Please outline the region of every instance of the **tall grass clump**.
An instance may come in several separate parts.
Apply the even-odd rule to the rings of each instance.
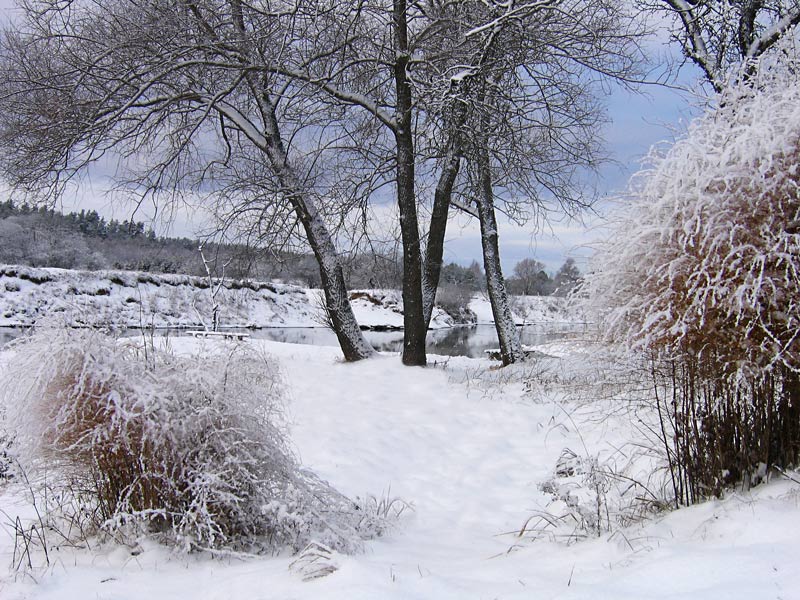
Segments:
[[[722,492],[726,486],[740,482],[749,484],[762,480],[771,467],[792,467],[800,461],[800,131],[800,82],[793,48],[779,48],[730,84],[711,109],[692,123],[686,135],[662,155],[651,155],[652,165],[634,180],[632,198],[613,235],[597,257],[597,268],[586,288],[600,308],[607,337],[646,358],[661,421],[661,433],[677,502],[690,503]]]
[[[369,531],[363,525],[364,516],[353,503],[312,474],[301,469],[290,448],[283,423],[283,387],[275,361],[241,343],[190,356],[93,331],[46,328],[15,344],[2,386],[7,428],[13,435],[13,453],[32,483],[32,490],[43,489],[62,500],[53,519],[81,520],[81,535],[104,533],[130,540],[145,534],[186,550],[262,551],[299,550],[313,541],[344,552],[355,551]]]

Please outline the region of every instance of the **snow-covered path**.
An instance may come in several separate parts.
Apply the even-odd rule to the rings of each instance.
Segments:
[[[494,555],[505,553],[515,540],[498,534],[519,529],[527,517],[534,498],[542,497],[536,486],[552,469],[561,447],[558,435],[548,444],[542,432],[553,413],[553,406],[525,404],[490,393],[473,383],[472,388],[452,381],[442,369],[411,369],[401,366],[396,357],[384,357],[375,361],[335,367],[338,373],[327,375],[325,364],[316,365],[314,377],[308,377],[306,360],[297,359],[288,366],[294,406],[305,417],[293,427],[293,438],[301,450],[303,461],[352,497],[385,492],[413,503],[414,512],[402,520],[401,530],[392,537],[391,550],[403,563],[395,565],[395,577],[447,571],[473,571]],[[322,403],[328,406],[322,410],[314,409]]]
[[[453,533],[466,529],[473,539],[521,525],[508,511],[515,506],[520,516],[542,473],[552,468],[553,462],[547,460],[536,423],[549,416],[546,408],[494,400],[479,389],[465,395],[465,387],[449,381],[445,371],[403,368],[395,357],[385,357],[371,363],[339,366],[335,384],[326,376],[321,364],[314,377],[308,377],[303,368],[289,368],[294,396],[292,403],[304,418],[293,427],[293,438],[302,451],[303,461],[354,496],[390,488],[393,495],[410,500],[418,507],[414,521],[424,527],[445,520],[461,519]],[[324,410],[315,409],[321,402],[330,405]]]
[[[543,540],[507,552],[519,540],[503,533],[518,530],[533,510],[547,503],[537,484],[550,476],[562,448],[581,446],[578,434],[556,402],[535,402],[523,397],[517,385],[487,386],[475,375],[487,363],[453,358],[449,368],[406,369],[393,355],[355,364],[340,363],[336,349],[258,341],[279,358],[286,374],[293,439],[303,462],[349,496],[397,497],[412,504],[392,533],[368,543],[364,554],[336,557],[339,569],[330,576],[308,582],[289,570],[291,556],[267,557],[242,560],[176,555],[149,542],[135,557],[125,548],[59,551],[51,568],[37,573],[37,581],[5,575],[14,539],[0,532],[0,596],[4,600],[36,599],[193,600],[525,599],[542,598],[631,600],[689,598],[717,599],[800,598],[800,571],[795,567],[800,554],[800,487],[785,481],[760,488],[755,493],[681,510],[648,524],[573,545]],[[24,509],[17,495],[4,495],[0,487],[0,507],[9,515]],[[181,339],[182,350],[201,342]],[[609,434],[583,431],[584,438]]]

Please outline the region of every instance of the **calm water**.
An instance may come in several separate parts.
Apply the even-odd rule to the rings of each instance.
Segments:
[[[494,326],[488,325],[480,325],[471,327],[456,327],[448,329],[428,331],[427,340],[428,352],[442,355],[476,357],[483,356],[485,350],[499,347]],[[338,346],[337,339],[331,330],[320,328],[266,328],[254,330],[246,330],[252,338],[283,342],[330,346]],[[585,331],[585,326],[570,324],[549,324],[545,325],[529,325],[520,328],[522,343],[528,345],[535,345],[564,338],[570,335],[579,334]],[[379,351],[398,352],[402,349],[403,331],[380,332],[376,331],[364,331],[365,337]],[[19,336],[25,331],[21,328],[0,328],[0,347]],[[169,330],[165,329],[160,331],[174,337],[188,335],[186,330]],[[139,330],[128,330],[131,335],[140,335]]]

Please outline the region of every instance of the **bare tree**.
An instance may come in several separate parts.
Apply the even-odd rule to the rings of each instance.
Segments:
[[[521,224],[533,217],[545,218],[549,207],[572,214],[588,206],[592,200],[581,183],[580,170],[593,168],[604,158],[598,128],[604,116],[593,84],[600,78],[631,82],[637,77],[641,54],[637,42],[642,32],[635,20],[619,4],[601,0],[587,1],[552,1],[460,3],[471,26],[464,34],[464,42],[472,51],[458,55],[458,68],[451,80],[452,104],[445,108],[447,139],[442,177],[451,176],[447,182],[452,193],[457,173],[449,168],[454,152],[468,165],[457,206],[479,219],[481,225],[484,266],[504,364],[522,359],[520,339],[513,322],[500,261],[496,209]]]
[[[213,259],[206,256],[203,242],[197,247],[205,270],[208,287],[208,292],[211,302],[211,328],[210,330],[199,310],[193,304],[193,308],[203,324],[206,331],[217,332],[219,329],[219,314],[221,306],[217,297],[224,286],[225,276],[225,271],[232,261],[232,258],[222,261],[219,255],[218,248]],[[218,262],[222,262],[219,275],[216,274]]]
[[[344,214],[388,182],[395,187],[403,249],[404,364],[425,365],[425,335],[440,272],[444,233],[453,196],[481,219],[487,275],[499,313],[508,316],[497,240],[496,207],[522,222],[552,199],[571,209],[581,204],[575,166],[591,166],[598,157],[596,108],[586,72],[625,78],[635,66],[635,34],[617,4],[608,0],[428,1],[341,2],[320,0],[262,2],[183,0],[176,3],[89,0],[56,4],[43,0],[29,0],[27,32],[7,35],[4,44],[6,68],[0,94],[0,143],[9,150],[1,165],[19,187],[57,197],[66,179],[113,151],[124,161],[127,185],[142,197],[193,192],[234,200],[222,213],[232,221],[252,223],[258,239],[274,239],[274,233],[301,230],[319,261],[322,282],[345,356],[352,360],[371,354],[353,317],[323,198],[335,187],[328,157],[347,155],[355,146],[378,167],[364,191],[336,206]],[[420,191],[428,181],[436,181],[425,255],[419,225]],[[511,347],[515,344],[513,321],[496,319]]]
[[[723,91],[726,79],[741,63],[753,61],[775,46],[777,41],[794,30],[800,21],[800,5],[793,0],[648,0],[642,3],[646,9],[669,14],[674,18],[673,38],[679,43],[686,58],[696,64],[717,93]],[[743,75],[752,74],[752,70],[746,70]]]
[[[555,296],[562,297],[568,297],[572,291],[575,290],[583,279],[580,271],[576,265],[573,258],[567,258],[563,264],[556,273],[553,280],[555,288],[553,292]]]
[[[381,173],[395,185],[403,250],[404,349],[403,362],[409,365],[425,365],[425,330],[423,317],[421,257],[415,186],[414,94],[411,74],[414,45],[409,33],[414,27],[413,22],[423,15],[420,4],[399,0],[376,2],[337,2],[333,0],[308,0],[293,3],[294,14],[305,11],[312,29],[301,33],[294,28],[294,55],[271,61],[271,69],[291,81],[317,90],[322,103],[341,108],[360,107],[377,132],[377,149],[382,163],[391,162],[391,172]],[[379,188],[386,183],[384,179],[375,184]],[[391,159],[384,154],[391,150]]]
[[[540,209],[544,195],[573,209],[582,202],[577,190],[576,166],[592,165],[599,156],[594,96],[582,92],[588,85],[587,71],[623,78],[635,71],[636,31],[618,5],[607,0],[562,0],[421,2],[329,3],[318,0],[317,42],[304,61],[284,67],[283,73],[314,86],[335,103],[360,107],[384,133],[385,151],[392,153],[393,172],[385,174],[395,186],[403,245],[405,323],[404,364],[425,365],[424,339],[440,275],[447,218],[454,194],[466,200],[459,205],[484,218],[485,244],[487,272],[497,284],[494,298],[501,303],[504,293],[496,237],[495,198],[500,198],[505,210],[521,218],[524,205]],[[417,213],[426,178],[435,181],[425,257]],[[500,323],[512,344],[516,332],[508,318]],[[483,175],[469,178],[461,165],[466,161],[479,166],[472,170]]]
[[[519,282],[519,292],[523,295],[543,295],[542,282],[549,282],[549,278],[545,271],[545,265],[536,259],[530,258],[526,258],[519,261],[515,266],[513,271],[515,279]]]
[[[113,154],[121,166],[116,172],[128,190],[142,198],[201,192],[209,197],[243,173],[253,178],[239,189],[258,189],[262,210],[284,228],[300,227],[318,262],[327,304],[346,360],[357,360],[374,354],[364,339],[350,307],[342,265],[324,217],[315,178],[316,161],[306,155],[302,145],[320,126],[314,119],[325,107],[312,105],[303,90],[273,68],[288,60],[317,14],[304,12],[299,2],[246,3],[239,0],[180,0],[176,2],[119,0],[92,0],[55,3],[45,0],[25,0],[25,25],[18,31],[6,31],[2,41],[2,71],[0,82],[0,145],[4,149],[0,167],[15,186],[35,197],[51,200],[63,193],[65,183],[94,163]]]

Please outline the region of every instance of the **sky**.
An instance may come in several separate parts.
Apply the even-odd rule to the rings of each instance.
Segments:
[[[504,272],[511,275],[515,263],[523,259],[534,258],[544,263],[548,271],[555,272],[568,256],[574,258],[581,269],[585,269],[594,245],[607,234],[603,216],[609,212],[613,199],[623,194],[629,179],[640,167],[641,160],[653,145],[674,139],[675,132],[684,129],[692,113],[690,94],[682,90],[649,84],[636,93],[612,86],[606,100],[610,121],[603,134],[613,163],[605,166],[587,182],[596,188],[600,199],[597,205],[597,214],[585,214],[579,222],[554,214],[547,223],[535,223],[519,226],[498,215],[500,230],[500,248]],[[133,208],[130,204],[108,197],[102,183],[87,177],[78,193],[73,198],[65,198],[62,209],[67,211],[93,208],[107,218],[130,219]],[[474,260],[482,262],[479,229],[476,221],[457,216],[449,225],[445,248],[445,261],[468,265]],[[205,223],[201,215],[179,210],[166,227],[160,215],[154,226],[158,232],[191,237],[200,231]],[[14,14],[14,0],[0,0],[0,21],[11,21]],[[691,65],[683,67],[679,80],[687,86],[699,75]],[[144,206],[135,216],[136,220],[149,220],[154,215]],[[652,49],[658,53],[665,51],[657,45]]]
[[[597,177],[588,182],[596,187],[599,197],[596,207],[597,215],[585,214],[579,222],[554,215],[549,223],[537,227],[533,225],[519,227],[505,220],[500,223],[501,252],[504,272],[509,273],[518,260],[534,258],[544,263],[549,271],[555,271],[567,257],[572,257],[581,268],[585,267],[594,245],[607,234],[604,217],[614,205],[614,200],[624,194],[630,177],[641,168],[641,162],[652,146],[674,140],[676,133],[683,130],[691,117],[691,96],[687,92],[660,86],[647,86],[637,93],[615,88],[606,100],[610,121],[605,130],[605,140],[613,162],[601,168]],[[458,237],[453,233],[446,246],[446,259],[466,264],[474,257],[480,259],[480,239],[477,226],[467,226]],[[694,77],[689,71],[686,78]]]

